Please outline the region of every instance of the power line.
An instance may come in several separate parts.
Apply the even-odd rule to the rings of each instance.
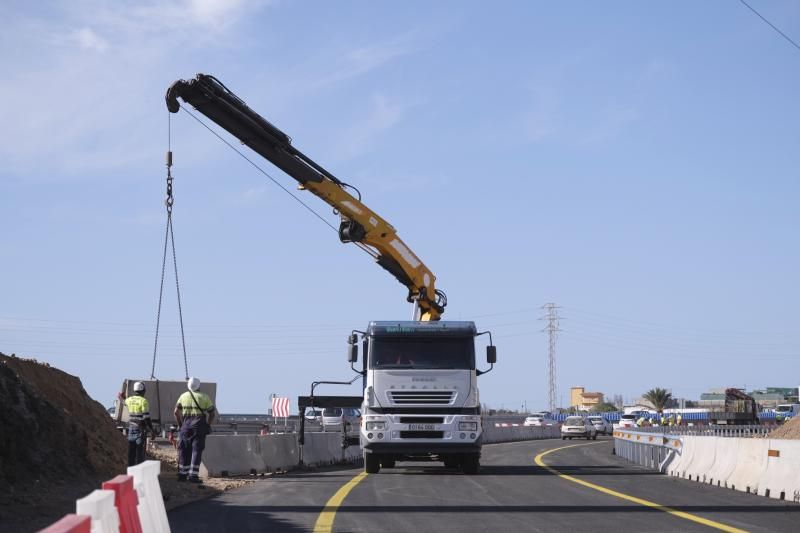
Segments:
[[[800,51],[800,46],[793,40],[768,20],[764,17],[744,0],[739,1],[749,9],[763,21],[767,24],[783,37],[796,48]]]

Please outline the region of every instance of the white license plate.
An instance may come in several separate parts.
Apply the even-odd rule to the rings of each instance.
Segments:
[[[437,428],[435,424],[409,424],[408,426],[408,430],[412,431],[417,430],[436,430]]]

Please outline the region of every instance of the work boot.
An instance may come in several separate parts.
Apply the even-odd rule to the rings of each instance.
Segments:
[[[188,480],[188,482],[193,483],[202,483],[202,480],[198,477],[189,477]]]
[[[183,482],[187,481],[187,475],[183,474],[179,474],[177,477],[178,482]]]

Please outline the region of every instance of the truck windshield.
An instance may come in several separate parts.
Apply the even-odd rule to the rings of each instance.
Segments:
[[[475,369],[474,345],[471,337],[383,337],[372,339],[370,354],[370,368],[377,369]]]

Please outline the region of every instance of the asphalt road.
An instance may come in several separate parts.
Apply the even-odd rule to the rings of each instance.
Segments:
[[[339,503],[328,501],[359,473],[361,469],[326,470],[287,475],[260,481],[211,499],[186,505],[169,513],[172,532],[312,532],[325,530],[325,522],[336,532],[429,532],[614,531],[709,531],[717,529],[756,531],[800,531],[800,504],[788,503],[657,474],[612,455],[612,441],[587,442],[547,440],[485,445],[480,475],[467,476],[434,463],[398,463],[398,467],[359,478]],[[580,444],[546,454],[540,460],[567,478],[535,464],[536,456],[547,450]],[[657,508],[646,506],[648,501],[665,507]]]

